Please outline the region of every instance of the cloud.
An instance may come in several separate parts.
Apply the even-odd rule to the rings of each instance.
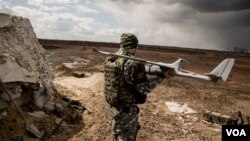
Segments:
[[[10,7],[10,4],[8,2],[1,0],[0,1],[0,12],[5,13],[11,13],[9,14],[13,13],[13,12]]]
[[[222,0],[218,1],[212,0],[209,1],[205,0],[147,0],[96,0],[92,1],[88,0],[28,0],[20,5],[12,1],[8,2],[0,0],[0,11],[9,11],[30,19],[35,31],[39,38],[65,39],[74,40],[86,40],[114,42],[119,42],[119,38],[122,32],[132,32],[136,34],[142,44],[166,45],[207,49],[218,49],[222,50],[226,48],[237,46],[241,48],[250,48],[249,32],[250,33],[250,18],[249,0]]]
[[[28,0],[27,3],[27,4],[35,6],[50,5],[59,5],[70,4],[74,4],[82,2],[79,0]],[[84,0],[83,2],[85,2]]]
[[[135,32],[135,29],[131,29],[121,28],[104,28],[102,29],[97,32],[96,31],[96,35],[101,36],[99,35],[104,36],[114,36],[121,35],[121,33],[127,32],[131,32],[131,33]]]
[[[44,0],[28,0],[26,6],[25,4],[21,5],[14,5],[16,4],[9,5],[5,1],[2,7],[8,7],[14,14],[28,18],[31,22],[35,32],[39,38],[55,39],[78,40],[109,41],[117,41],[121,33],[127,31],[131,31],[130,29],[121,27],[113,27],[111,23],[103,22],[99,22],[100,13],[97,9],[93,8],[92,1],[84,0],[85,1],[71,0],[65,0],[61,1],[51,0],[50,1]],[[97,15],[94,17],[88,14]]]
[[[108,3],[109,7],[107,7],[105,3],[99,2],[100,7],[113,14],[116,19],[124,22],[129,21],[141,38],[143,43],[166,45],[201,48],[208,49],[218,49],[223,50],[228,47],[238,46],[244,48],[249,48],[250,42],[247,38],[249,38],[249,33],[250,19],[245,17],[250,17],[250,0],[222,0],[218,1],[213,0],[209,1],[203,0],[156,0],[152,1],[148,0],[136,0],[132,1],[118,0],[110,0]],[[238,38],[234,36],[239,35]]]
[[[78,5],[75,7],[77,12],[82,13],[96,13],[94,14],[100,13],[96,10],[83,5]]]
[[[69,8],[62,6],[47,6],[43,5],[38,8],[44,11],[53,12],[58,12],[67,10]]]
[[[221,1],[215,0],[179,0],[168,0],[164,2],[168,4],[177,3],[184,5],[189,6],[198,11],[203,12],[219,12],[234,11],[238,11],[250,9],[250,1],[248,0],[219,0]]]
[[[132,4],[136,5],[141,4],[148,4],[157,3],[167,5],[177,4],[182,5],[188,6],[198,11],[203,12],[217,12],[234,11],[238,11],[250,9],[250,1],[248,0],[219,0],[221,1],[215,0],[153,0],[155,1],[149,0],[110,0],[113,2],[125,4]]]
[[[78,16],[72,13],[63,12],[59,13],[48,12],[48,10],[44,10],[44,8],[36,9],[38,8],[30,8],[19,6],[15,6],[14,5],[13,10],[17,15],[18,12],[18,15],[26,17],[30,19],[32,23],[34,29],[38,36],[38,37],[43,38],[51,38],[56,39],[54,38],[63,39],[73,39],[69,37],[70,35],[75,34],[83,36],[88,34],[91,33],[94,28],[91,26],[93,25],[95,20],[93,18],[81,17]],[[79,37],[75,39],[80,39]]]

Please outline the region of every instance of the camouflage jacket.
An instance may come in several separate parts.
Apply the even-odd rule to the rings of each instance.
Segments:
[[[132,60],[127,60],[125,64],[124,65],[124,80],[130,85],[128,86],[133,86],[137,91],[143,95],[145,95],[152,91],[157,85],[158,84],[162,81],[162,78],[158,76],[154,77],[156,78],[148,79],[146,70],[145,69],[145,65],[143,64],[138,63]]]
[[[145,65],[140,63],[138,63],[133,60],[128,59],[120,58],[119,57],[115,59],[111,57],[106,58],[105,67],[105,89],[104,93],[107,101],[110,105],[112,107],[128,107],[135,104],[141,104],[145,102],[148,93],[153,89],[160,83],[162,79],[160,77],[156,77],[152,79],[148,80],[146,71],[145,70]],[[107,60],[111,60],[113,59],[116,61],[112,62],[118,64],[115,66],[119,66],[120,74],[120,80],[117,76],[117,70],[115,69],[113,70],[112,68],[108,67],[109,61]],[[121,81],[117,83],[118,80]],[[118,85],[113,85],[116,84]]]

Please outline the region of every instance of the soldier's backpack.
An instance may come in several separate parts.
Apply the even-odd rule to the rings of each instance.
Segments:
[[[105,81],[105,85],[104,94],[107,102],[110,106],[115,107],[125,107],[130,105],[133,103],[135,103],[135,99],[133,93],[127,88],[125,83],[123,74],[124,64],[127,60],[127,59],[113,56],[109,56],[105,61],[105,65],[104,69],[105,69],[104,73],[105,75],[104,77]]]
[[[113,56],[109,56],[105,61],[105,72],[104,70],[105,78],[104,76],[105,82],[105,86],[104,93],[107,103],[112,107],[124,107],[131,106],[131,104],[140,104],[144,103],[146,99],[146,95],[141,93],[136,89],[134,84],[129,84],[125,81],[124,74],[124,64],[126,63],[127,59]]]
[[[116,107],[119,105],[118,102],[118,94],[120,90],[120,88],[123,84],[123,67],[125,60],[124,58],[120,58],[112,56],[108,56],[105,61],[104,72],[105,86],[104,93],[107,103],[112,107]]]

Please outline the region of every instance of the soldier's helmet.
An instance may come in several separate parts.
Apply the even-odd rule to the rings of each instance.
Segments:
[[[138,45],[138,40],[136,36],[134,34],[130,33],[124,33],[121,35],[120,44],[122,48],[131,49],[136,48]]]

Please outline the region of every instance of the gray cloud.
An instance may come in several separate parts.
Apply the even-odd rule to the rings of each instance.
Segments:
[[[89,0],[75,0],[71,1],[67,0],[62,1],[62,3],[73,2],[70,4],[62,4],[56,0],[35,1],[27,0],[33,4],[21,5],[19,6],[14,3],[5,2],[0,0],[0,11],[9,12],[13,11],[18,14],[30,18],[39,37],[66,39],[76,39],[108,41],[112,41],[116,42],[122,32],[132,32],[136,34],[140,40],[140,43],[146,44],[165,45],[187,47],[207,49],[218,49],[222,50],[236,46],[242,48],[250,48],[250,7],[250,0],[95,0],[91,5]],[[44,2],[41,6],[39,2]],[[52,7],[51,2],[55,3]]]
[[[224,28],[222,29],[231,28],[248,27],[250,27],[250,18],[247,17],[250,17],[250,10],[245,10],[243,11],[232,12],[218,13],[201,13],[192,17],[195,19],[199,22],[204,25],[210,26],[212,28]]]
[[[250,1],[248,0],[168,0],[167,3],[178,3],[189,6],[201,12],[217,12],[234,11],[238,11],[250,9]]]
[[[148,0],[136,0],[130,1],[120,0],[112,1],[118,4],[125,11],[127,6],[129,6],[134,7],[134,11],[130,9],[129,13],[140,12],[136,9],[143,7],[148,8],[141,12],[142,14],[147,15],[147,19],[151,19],[151,21],[145,21],[140,17],[131,19],[139,23],[147,23],[148,26],[151,25],[151,29],[160,30],[162,31],[149,32],[152,34],[156,33],[162,36],[168,36],[168,38],[172,40],[177,40],[170,42],[178,43],[178,39],[184,39],[176,46],[182,46],[197,47],[200,43],[200,48],[223,49],[227,48],[231,48],[235,46],[242,48],[246,48],[250,49],[249,31],[250,31],[250,0],[156,0],[152,1]],[[163,33],[164,29],[167,32],[171,32],[173,33]],[[153,27],[157,26],[158,28]],[[125,4],[126,6],[122,6]]]
[[[152,2],[170,4],[176,4],[176,3],[184,5],[191,7],[196,10],[202,12],[217,12],[234,11],[238,11],[250,9],[250,1],[248,0],[152,0],[154,1],[146,0],[111,0],[114,2],[132,3],[141,4],[150,3]]]

